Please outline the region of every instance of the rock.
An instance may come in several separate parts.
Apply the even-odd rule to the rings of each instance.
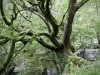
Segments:
[[[75,53],[76,55],[85,59],[90,60],[97,60],[100,53],[99,49],[87,49],[83,50],[79,50],[76,52]]]
[[[56,71],[54,69],[50,70],[49,68],[45,68],[42,74],[43,75],[58,75]]]

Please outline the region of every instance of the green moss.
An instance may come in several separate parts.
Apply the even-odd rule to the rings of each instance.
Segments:
[[[87,65],[85,64],[90,64],[90,62],[80,57],[73,55],[75,56],[72,56],[68,55],[66,61],[65,69],[64,70],[62,75],[67,75],[65,74],[71,75],[69,74],[74,75],[72,72],[73,72],[74,68],[78,68],[84,65],[84,64]]]

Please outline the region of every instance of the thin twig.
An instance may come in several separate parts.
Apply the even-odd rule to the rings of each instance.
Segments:
[[[23,45],[23,47],[19,50],[17,52],[12,59],[13,60],[19,53],[25,46],[27,44]]]

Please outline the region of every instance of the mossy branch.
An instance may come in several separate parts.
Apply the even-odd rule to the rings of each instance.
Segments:
[[[0,36],[0,45],[2,45],[6,43],[10,40],[9,38],[4,36]]]
[[[11,25],[11,22],[8,21],[5,15],[3,7],[3,0],[0,0],[0,7],[1,11],[0,9],[2,17],[4,21],[7,25]]]
[[[4,72],[11,59],[13,56],[14,51],[15,47],[15,42],[16,44],[15,40],[12,40],[12,44],[10,50],[10,51],[6,59],[4,60],[3,67],[0,68],[0,75]]]
[[[28,32],[22,33],[21,33],[19,37],[16,38],[16,41],[22,40],[25,36],[26,35],[28,35],[29,34],[31,30],[26,31]]]
[[[38,11],[35,10],[31,11],[27,8],[27,10],[29,10],[30,12],[34,12],[34,11],[42,15],[41,16],[40,15],[38,15],[39,17],[42,18],[43,21],[45,22],[46,25],[47,25],[48,30],[50,34],[50,38],[49,38],[53,44],[54,43],[56,47],[60,47],[61,43],[57,41],[56,37],[59,31],[59,26],[57,21],[54,16],[51,14],[49,6],[50,5],[50,0],[46,0],[43,4],[45,3],[45,5],[44,6],[45,8],[43,9],[41,5],[38,4],[34,5],[32,3],[29,3],[34,6],[38,6],[39,7],[39,9],[37,9]],[[52,28],[50,28],[50,27],[48,23],[50,23],[50,25],[52,26]],[[48,21],[48,23],[44,19],[46,19]],[[44,19],[42,18],[43,15]],[[39,12],[41,11],[42,13]],[[41,9],[39,10],[39,9]],[[40,2],[41,2],[41,1]],[[37,15],[37,14],[36,14]],[[51,29],[52,29],[52,30]],[[57,44],[58,43],[58,44]]]
[[[64,49],[63,48],[63,45],[56,40],[56,38],[52,40],[51,36],[49,34],[45,33],[40,33],[36,36],[45,36],[49,39],[50,39],[51,42],[60,50]]]
[[[16,21],[17,16],[19,12],[16,12],[17,7],[16,6],[13,2],[13,11],[14,15],[12,15],[11,21],[12,23],[15,19]]]
[[[26,45],[27,44],[23,45],[23,47],[18,50],[16,54],[15,54],[11,60],[12,60],[21,52],[19,51],[23,51],[22,50]]]
[[[8,42],[10,40],[4,39],[0,39],[0,45],[2,45]]]
[[[37,39],[39,38],[35,38],[35,40],[43,46],[51,50],[56,52],[60,50],[58,49],[57,48],[50,45],[43,41],[43,39],[41,38]]]
[[[0,0],[0,6],[1,4],[0,8],[1,14],[4,21],[8,26],[11,26],[13,22],[17,17],[18,12],[16,12],[16,7],[14,3],[13,6],[13,11],[11,21],[8,21],[5,14],[3,7],[3,0]],[[14,15],[13,16],[13,14],[14,14]]]
[[[40,14],[33,12],[35,14],[41,18],[43,20],[47,27],[49,33],[51,33],[51,29],[48,21]]]

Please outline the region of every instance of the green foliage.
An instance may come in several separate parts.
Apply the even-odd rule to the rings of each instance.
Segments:
[[[16,60],[16,62],[17,66],[21,65],[23,63],[25,67],[21,70],[20,71],[18,74],[19,75],[23,75],[21,74],[26,75],[31,75],[35,74],[38,75],[42,75],[42,71],[43,72],[45,68],[47,68],[54,71],[60,70],[56,68],[58,67],[56,66],[60,65],[60,62],[54,63],[58,60],[56,59],[55,58],[55,57],[52,51],[48,51],[47,49],[42,47],[43,46],[39,46],[39,48],[35,50],[34,51],[33,56],[28,55],[30,54],[30,51],[31,51],[32,54],[33,47],[31,50],[27,50],[29,52],[27,53],[21,53],[24,55],[21,55],[21,57],[16,56],[18,57]],[[27,47],[30,45],[25,46]],[[21,63],[18,63],[19,62]]]
[[[55,13],[53,14],[59,23],[60,23],[62,19],[64,14],[65,14],[68,3],[68,0],[67,1],[59,0],[55,0],[55,4],[53,6],[51,10],[52,13]]]
[[[71,40],[73,45],[75,46],[76,50],[78,50],[80,48],[91,48],[95,45],[98,45],[94,43],[93,40],[96,39],[97,39],[97,35],[96,32],[99,32],[99,23],[100,25],[99,21],[100,23],[99,19],[100,17],[98,16],[100,9],[99,11],[100,8],[97,6],[100,5],[97,0],[95,1],[99,4],[96,4],[94,0],[90,0],[89,2],[84,5],[81,9],[79,9],[75,16],[73,26],[73,30],[71,36]],[[98,13],[96,12],[94,11],[98,11]],[[86,8],[87,7],[89,8]]]
[[[94,62],[94,63],[90,65],[84,66],[80,69],[76,68],[78,69],[74,70],[73,75],[100,75],[100,63],[98,62]],[[72,75],[71,73],[70,75]]]

